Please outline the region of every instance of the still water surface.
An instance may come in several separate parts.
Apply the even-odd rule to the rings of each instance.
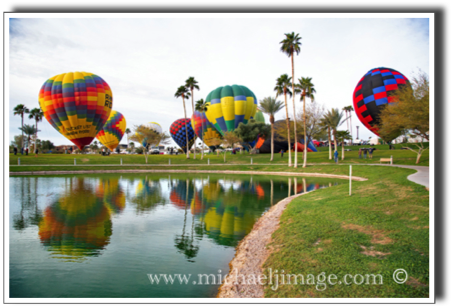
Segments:
[[[198,274],[226,275],[229,270],[228,264],[234,255],[236,245],[252,228],[256,220],[272,205],[289,195],[326,187],[344,182],[336,179],[269,177],[236,175],[222,176],[218,175],[118,174],[101,174],[92,176],[84,175],[29,177],[10,177],[10,297],[55,298],[104,298],[111,297],[138,298],[161,297],[215,297],[219,285],[199,285]],[[171,284],[166,284],[162,278],[160,284],[152,284],[147,274],[182,274],[190,277],[187,285],[176,280]]]

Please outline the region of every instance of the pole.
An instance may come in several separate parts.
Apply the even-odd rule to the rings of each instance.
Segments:
[[[18,158],[18,165],[20,165],[20,158]]]
[[[169,159],[169,165],[171,165],[171,159]]]
[[[349,178],[349,196],[351,196],[352,192],[352,165],[350,165]]]
[[[391,154],[391,159],[390,163],[392,166],[393,162],[393,156]]]
[[[253,163],[253,158],[251,158],[251,166]]]
[[[74,158],[74,165],[76,165],[76,158]]]
[[[122,165],[123,164],[122,159],[121,157],[120,161],[120,165]]]
[[[208,157],[208,165],[210,165],[210,159]]]

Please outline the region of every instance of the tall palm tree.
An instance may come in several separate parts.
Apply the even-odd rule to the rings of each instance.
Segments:
[[[198,85],[198,81],[196,81],[194,77],[190,77],[185,81],[185,85],[191,92],[192,110],[192,116],[194,113],[194,99],[193,92],[194,88],[198,90],[200,90],[199,86]],[[194,142],[194,160],[196,155],[195,150],[196,142]]]
[[[189,140],[188,139],[187,120],[187,116],[185,103],[185,99],[189,99],[189,89],[185,86],[180,86],[175,94],[176,99],[177,98],[182,97],[183,101],[184,114],[185,118],[185,122],[186,142],[186,158],[189,159],[189,148],[188,144]]]
[[[295,132],[295,142],[297,142],[296,114],[295,105],[295,99],[294,76],[294,53],[298,54],[300,53],[301,37],[293,32],[291,33],[285,34],[286,38],[279,43],[281,44],[280,51],[284,53],[291,58],[292,72],[292,87],[293,97],[292,95],[293,103],[294,126]],[[295,146],[295,158],[294,167],[297,168],[298,160],[297,152],[298,146]]]
[[[300,98],[303,102],[303,114],[304,136],[304,156],[303,167],[306,167],[307,157],[307,146],[308,142],[306,136],[306,101],[306,97],[310,98],[312,103],[314,100],[314,94],[316,91],[312,82],[312,78],[308,77],[307,78],[303,77],[298,79],[299,83],[296,85],[299,90],[301,93]]]
[[[36,134],[35,135],[35,145],[34,152],[37,148],[37,142],[38,138],[37,137],[38,127],[38,122],[42,121],[44,115],[43,111],[39,108],[35,108],[31,110],[29,115],[29,119],[34,119],[36,124],[35,125]]]
[[[287,99],[287,95],[292,96],[292,92],[290,89],[291,85],[292,86],[291,82],[291,78],[286,74],[282,74],[276,81],[276,85],[274,89],[276,92],[276,98],[281,95],[284,95],[285,100],[286,118],[287,127],[288,139],[288,145],[289,167],[292,166],[291,154],[291,150],[290,143],[291,143],[290,136],[290,121],[289,117]]]
[[[204,99],[199,99],[201,100],[196,101],[195,108],[195,110],[201,113],[204,113],[207,109]],[[204,140],[202,140],[201,160],[203,160],[204,156]]]
[[[268,97],[263,99],[260,103],[259,108],[260,111],[269,115],[270,116],[271,132],[271,157],[270,161],[273,161],[274,157],[274,124],[275,120],[274,115],[275,114],[279,111],[284,108],[284,103],[280,101],[275,101],[277,100],[273,97]]]
[[[23,104],[19,104],[13,109],[14,113],[12,114],[16,115],[20,115],[21,117],[21,127],[20,129],[22,130],[24,125],[23,123],[24,115],[27,113],[29,113],[29,109]],[[21,150],[24,146],[23,142],[24,136],[24,131],[22,134]]]
[[[333,131],[334,141],[334,150],[337,151],[337,129],[342,123],[343,116],[343,112],[340,112],[338,108],[332,108],[332,109],[329,113],[328,111],[329,118],[329,122],[330,126]]]

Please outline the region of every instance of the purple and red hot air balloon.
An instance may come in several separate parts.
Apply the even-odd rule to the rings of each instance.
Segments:
[[[362,123],[372,132],[379,136],[379,135],[375,126],[379,124],[379,116],[381,111],[390,103],[394,101],[394,92],[404,86],[409,85],[409,80],[401,73],[393,69],[381,67],[379,68],[372,69],[366,73],[358,83],[354,91],[353,100],[355,112]]]

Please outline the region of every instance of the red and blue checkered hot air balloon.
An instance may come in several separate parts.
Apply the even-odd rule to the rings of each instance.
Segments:
[[[187,126],[188,141],[188,147],[191,148],[194,143],[197,136],[196,135],[192,127],[190,119],[187,119],[181,118],[172,123],[170,127],[170,134],[173,139],[183,150],[185,152],[187,151],[186,144],[186,131],[185,127]]]
[[[96,136],[96,137],[101,143],[112,151],[116,149],[120,142],[125,132],[126,128],[126,121],[123,115],[119,112],[112,110],[110,116],[106,122],[103,128]]]
[[[97,134],[103,127],[109,116],[112,108],[113,95],[109,85],[100,77],[94,74],[86,72],[70,72],[54,76],[46,81],[43,85],[39,93],[39,103],[45,117],[54,128],[76,145],[82,150],[85,145],[89,145]]]
[[[379,125],[379,117],[381,110],[394,100],[394,92],[398,89],[409,84],[409,80],[401,73],[393,69],[381,67],[379,68],[372,69],[366,73],[358,83],[354,91],[353,98],[354,109],[359,119],[369,130],[378,135],[376,125]]]

